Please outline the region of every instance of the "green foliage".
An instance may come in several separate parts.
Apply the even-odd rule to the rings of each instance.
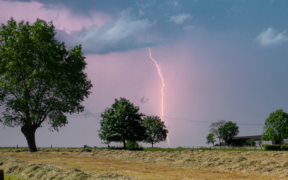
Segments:
[[[288,151],[288,145],[281,145],[281,148],[279,148],[283,151]]]
[[[86,148],[81,151],[82,152],[92,152],[92,148]]]
[[[250,140],[246,140],[246,143],[245,141],[244,145],[255,146],[256,144],[254,139],[248,139]]]
[[[126,145],[126,149],[137,149],[139,146],[137,142],[129,141],[127,141]]]
[[[44,121],[51,125],[50,130],[56,130],[68,123],[65,113],[83,112],[84,108],[80,103],[84,97],[88,98],[89,90],[92,86],[91,81],[87,81],[87,76],[83,71],[86,66],[85,58],[82,54],[80,44],[69,51],[66,50],[64,42],[60,43],[54,37],[56,33],[52,22],[48,23],[38,19],[32,26],[27,22],[22,21],[18,24],[11,18],[7,25],[1,24],[0,30],[0,102],[6,105],[6,110],[3,114],[3,119],[0,120],[6,126],[14,127],[21,126],[21,130],[26,137],[30,149],[31,145],[35,144],[33,140],[36,129],[41,126]],[[28,141],[27,137],[32,137]]]
[[[147,137],[144,141],[144,142],[149,143],[151,143],[153,148],[153,144],[158,143],[162,141],[166,141],[167,136],[168,132],[168,131],[163,121],[157,116],[148,116],[144,118],[143,125],[146,129],[146,133]]]
[[[120,98],[120,100],[115,99],[114,105],[112,104],[111,108],[107,108],[101,115],[102,119],[103,118],[100,122],[101,128],[99,131],[99,135],[100,139],[110,142],[123,142],[124,149],[126,141],[131,141],[135,142],[138,141],[142,141],[147,138],[146,133],[146,129],[143,125],[143,121],[142,118],[144,115],[138,112],[140,107],[135,106],[124,98]]]
[[[183,151],[187,150],[191,151],[204,150],[219,151],[246,151],[244,152],[249,151],[254,151],[254,150],[248,149],[231,149],[233,148],[226,149],[210,148],[183,148],[177,147],[179,148],[144,148],[144,151],[169,151],[167,152],[172,151]],[[261,150],[256,150],[257,151],[263,151]]]
[[[280,109],[273,112],[272,112],[266,120],[265,122],[264,131],[262,138],[264,140],[276,140],[280,141],[280,140],[288,138],[288,114],[281,109]]]
[[[281,145],[271,145],[265,144],[263,148],[264,151],[277,151],[281,150]]]
[[[229,145],[232,143],[232,138],[236,136],[239,132],[239,128],[236,123],[234,123],[230,121],[228,121],[228,122],[224,124],[224,125],[219,128],[219,132],[220,136],[225,142],[226,143]]]
[[[20,178],[13,176],[8,175],[4,175],[4,179],[7,180],[27,180],[23,178]]]
[[[215,140],[214,135],[215,137],[215,135],[211,133],[209,134],[208,134],[206,138],[207,142],[205,143],[210,144],[211,142],[214,146]]]
[[[226,122],[225,120],[222,120],[212,123],[211,124],[209,127],[210,127],[210,133],[214,134],[214,137],[219,139],[219,143],[220,145],[220,140],[221,138],[219,132],[219,128],[223,126]]]

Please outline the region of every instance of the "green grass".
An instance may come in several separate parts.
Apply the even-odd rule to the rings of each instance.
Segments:
[[[217,148],[213,149],[213,148],[210,150],[215,150],[228,151],[264,151],[261,149],[254,149],[256,150],[252,149],[217,149],[219,148],[215,149]]]
[[[5,175],[4,178],[6,180],[27,180],[25,179],[16,177],[8,175]]]
[[[229,149],[223,148],[224,149],[214,148],[186,148],[182,147],[174,148],[161,148],[155,147],[153,148],[144,148],[143,147],[143,151],[175,151],[192,150],[211,150],[216,151],[214,150],[227,151],[253,151],[255,150],[253,149],[232,149],[234,148]],[[116,150],[121,150],[124,148],[118,147],[109,147],[111,148],[105,147],[98,147],[96,148],[84,148],[86,149],[97,149],[101,150],[105,149]],[[29,149],[26,147],[0,147],[0,149]],[[70,147],[67,149],[77,149],[82,148],[84,147],[74,147],[70,148]],[[264,151],[261,149],[257,149],[255,151]],[[62,148],[59,148],[56,147],[52,149],[58,148],[57,149],[63,149],[66,147]],[[138,149],[138,150],[142,150],[142,149]],[[49,148],[51,147],[46,147]]]
[[[28,147],[17,147],[19,148],[15,147],[0,147],[0,149],[28,149]]]
[[[202,150],[211,151],[209,150],[213,151],[217,150],[224,151],[254,151],[254,150],[255,149],[223,149],[225,148],[221,149],[211,148],[212,149],[208,148],[184,148],[180,147],[182,148],[144,148],[144,151],[177,151],[192,150]],[[260,149],[259,149],[255,150],[255,151],[264,151]]]

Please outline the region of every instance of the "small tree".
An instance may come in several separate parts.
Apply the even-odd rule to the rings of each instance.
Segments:
[[[215,139],[214,135],[215,137],[215,135],[211,133],[209,134],[208,134],[206,138],[207,140],[206,144],[207,143],[208,144],[212,143],[214,147]]]
[[[56,34],[52,22],[48,23],[38,19],[31,27],[28,22],[21,21],[18,25],[11,17],[7,25],[2,24],[0,28],[0,102],[6,106],[3,116],[0,120],[5,126],[14,127],[20,126],[22,132],[27,140],[29,151],[33,153],[37,151],[35,139],[35,133],[38,128],[42,126],[44,121],[51,125],[50,130],[59,130],[59,127],[65,126],[68,122],[65,113],[73,114],[77,112],[81,112],[85,109],[80,103],[91,93],[89,90],[92,86],[91,81],[87,79],[87,75],[83,72],[86,66],[85,58],[81,51],[81,45],[75,47],[68,52],[63,42],[58,42],[55,38]]]
[[[123,147],[126,148],[126,141],[133,141],[131,142],[143,141],[146,137],[146,128],[142,125],[143,123],[142,116],[143,118],[144,114],[139,113],[139,107],[135,106],[124,98],[120,98],[120,100],[115,99],[115,103],[111,107],[106,109],[103,114],[102,112],[100,117],[104,118],[100,121],[101,128],[99,131],[99,137],[103,140],[110,142],[123,142]]]
[[[223,125],[223,126],[219,128],[219,132],[220,136],[225,142],[226,143],[229,145],[232,143],[233,136],[234,138],[239,132],[239,128],[236,123],[234,123],[230,121],[229,121]]]
[[[143,141],[147,143],[151,143],[153,148],[153,144],[158,143],[162,141],[166,141],[168,131],[163,121],[157,116],[148,116],[144,118],[143,125],[146,129],[147,138]]]
[[[272,112],[266,120],[265,122],[264,131],[262,138],[264,140],[273,140],[280,141],[283,139],[284,139],[288,138],[288,114],[281,109]]]
[[[214,134],[214,138],[215,137],[219,139],[219,144],[221,147],[221,140],[220,142],[221,138],[219,132],[219,128],[225,124],[226,122],[225,120],[222,120],[215,122],[210,125],[210,133]]]
[[[255,146],[256,144],[254,139],[248,139],[250,140],[246,140],[245,145]]]

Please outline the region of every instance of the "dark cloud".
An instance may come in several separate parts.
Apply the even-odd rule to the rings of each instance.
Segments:
[[[143,96],[140,101],[142,103],[147,103],[149,100],[149,98],[145,98],[145,96]]]
[[[89,54],[106,54],[111,52],[120,51],[127,51],[160,44],[164,42],[164,40],[147,38],[148,36],[147,31],[154,25],[147,19],[140,19],[134,20],[124,15],[115,22],[111,23],[107,23],[101,27],[97,27],[97,25],[91,25],[88,29],[84,27],[79,31],[72,31],[71,34],[67,34],[64,30],[57,30],[56,38],[60,41],[64,41],[69,49],[70,48],[81,43],[83,47],[83,52]]]
[[[101,27],[92,26],[88,28],[84,28],[80,31],[67,34],[63,31],[58,30],[58,38],[65,41],[67,45],[72,46],[76,44],[82,44],[85,53],[94,54],[104,54],[115,51],[127,51],[150,46],[154,46],[166,42],[175,42],[180,39],[185,37],[185,33],[194,33],[186,29],[199,28],[215,33],[241,33],[240,36],[246,36],[252,40],[264,29],[270,27],[281,30],[288,29],[287,23],[280,20],[288,15],[287,11],[288,1],[274,1],[272,4],[270,0],[240,1],[220,0],[216,1],[204,0],[169,0],[165,1],[145,0],[87,0],[83,1],[75,0],[33,0],[43,4],[43,8],[52,9],[66,8],[74,15],[83,16],[93,20],[92,13],[102,13],[113,19],[113,23],[107,23]],[[32,0],[9,0],[7,1],[13,1],[32,2]],[[118,37],[111,35],[111,31],[117,33]],[[123,12],[126,12],[126,17],[123,16]]]

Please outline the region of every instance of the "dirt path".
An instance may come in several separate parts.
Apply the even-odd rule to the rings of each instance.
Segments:
[[[193,162],[186,164],[181,156],[189,154],[188,152],[184,153],[178,153],[153,152],[149,152],[109,151],[98,150],[91,153],[67,152],[42,152],[40,151],[36,153],[20,152],[0,152],[0,155],[5,157],[9,156],[15,158],[25,161],[36,163],[46,164],[66,169],[73,168],[80,169],[86,173],[96,173],[113,172],[139,179],[157,179],[162,180],[173,179],[191,179],[198,180],[202,179],[209,180],[220,179],[227,180],[233,179],[237,180],[244,179],[249,179],[254,180],[259,179],[263,180],[267,179],[288,179],[279,175],[275,176],[275,173],[284,172],[287,168],[282,166],[281,172],[279,167],[273,169],[273,166],[277,167],[277,164],[269,165],[270,157],[265,157],[267,158],[261,162],[259,155],[249,159],[251,160],[245,163],[257,168],[257,164],[255,162],[258,157],[261,166],[267,166],[271,171],[263,171],[263,173],[251,172],[246,171],[244,167],[242,170],[230,170],[218,168],[214,166],[203,166],[204,162],[202,164],[203,168],[199,168],[199,163],[195,162],[193,168]],[[225,151],[223,154],[214,153],[214,158],[220,157],[226,159],[222,155],[226,153],[229,157],[234,158]],[[197,158],[200,161],[205,152],[192,152],[195,158],[197,153],[203,155]],[[261,165],[263,161],[266,161],[266,165]],[[209,155],[206,153],[206,159],[209,159]],[[183,162],[182,164],[177,162],[176,160]],[[158,157],[163,157],[162,159]]]

